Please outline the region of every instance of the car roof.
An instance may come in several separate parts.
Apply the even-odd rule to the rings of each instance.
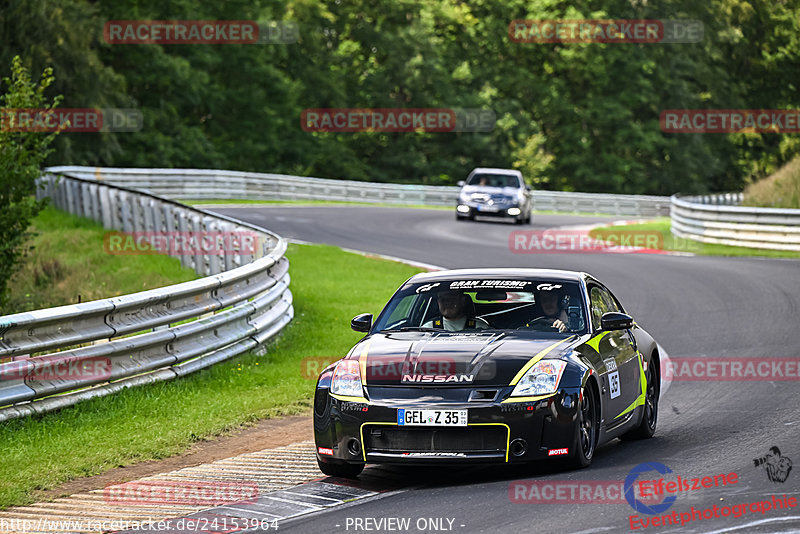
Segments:
[[[511,169],[491,168],[474,168],[470,173],[470,175],[478,173],[496,174],[516,176],[521,177],[522,173],[518,170]]]
[[[556,281],[566,281],[579,282],[589,276],[587,273],[577,271],[527,268],[484,268],[480,269],[459,269],[420,273],[410,278],[407,282],[429,282],[443,280],[460,280],[492,278],[519,278],[544,279]]]

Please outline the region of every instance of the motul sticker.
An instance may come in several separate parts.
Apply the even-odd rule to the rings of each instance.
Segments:
[[[333,449],[329,448],[318,447],[318,453],[322,455],[334,456],[333,455]]]
[[[560,448],[558,449],[552,449],[548,450],[548,456],[564,455],[568,454],[568,448]]]

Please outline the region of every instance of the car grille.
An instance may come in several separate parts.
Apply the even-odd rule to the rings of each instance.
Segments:
[[[375,427],[365,429],[365,448],[369,452],[505,452],[507,440],[507,431],[504,427],[494,426],[481,426],[462,428],[433,428],[419,427],[415,428]]]

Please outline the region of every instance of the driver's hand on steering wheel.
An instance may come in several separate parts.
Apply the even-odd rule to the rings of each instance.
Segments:
[[[567,327],[564,322],[559,319],[557,319],[553,322],[552,327],[558,329],[559,332],[564,332],[567,328]]]

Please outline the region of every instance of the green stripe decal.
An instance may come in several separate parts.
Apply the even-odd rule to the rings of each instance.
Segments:
[[[643,368],[641,355],[639,352],[639,357],[636,357],[639,363],[640,371],[641,393],[634,402],[630,405],[618,415],[614,418],[616,419],[632,411],[637,407],[645,404],[646,398],[647,385],[646,376]]]
[[[573,335],[555,343],[545,348],[528,361],[519,371],[509,384],[515,386],[528,370],[545,356],[559,345],[565,342],[573,340],[576,336]]]
[[[605,331],[595,336],[585,343],[595,350],[595,351],[599,353],[599,344],[603,337],[609,333],[609,331]]]

